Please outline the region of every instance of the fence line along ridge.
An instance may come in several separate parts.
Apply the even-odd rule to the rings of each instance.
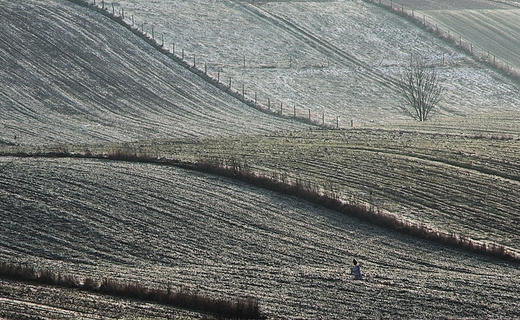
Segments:
[[[125,14],[122,6],[118,13],[113,2],[110,7],[102,0],[101,6],[97,5],[95,0],[66,0],[68,1],[95,11],[111,19],[127,29],[157,50],[175,62],[198,76],[210,84],[225,92],[243,103],[262,112],[289,119],[294,119],[301,122],[330,129],[340,127],[340,117],[338,116],[331,118],[325,116],[324,112],[317,115],[312,113],[310,109],[302,111],[306,116],[301,116],[302,112],[297,113],[296,105],[289,105],[281,102],[276,106],[270,98],[266,98],[266,105],[260,103],[256,91],[253,98],[246,96],[245,84],[234,89],[232,78],[221,79],[220,72],[217,72],[217,77],[212,77],[208,72],[207,64],[203,63],[203,69],[198,68],[202,63],[197,63],[196,54],[188,55],[182,48],[180,57],[175,53],[175,44],[172,44],[172,49],[165,47],[163,35],[160,42],[156,38],[153,25],[149,34],[144,31],[144,22],[140,30],[136,24],[132,14],[131,19],[132,23],[130,24],[125,21]],[[325,121],[326,118],[330,121]]]

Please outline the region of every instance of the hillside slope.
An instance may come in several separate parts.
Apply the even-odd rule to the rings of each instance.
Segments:
[[[265,104],[268,96],[274,105],[296,106],[301,113],[309,109],[316,113],[325,113],[325,121],[333,122],[340,115],[340,126],[347,127],[352,119],[355,125],[368,126],[375,124],[387,125],[395,120],[411,120],[400,108],[404,104],[395,83],[412,56],[423,57],[438,70],[441,82],[446,88],[440,108],[434,117],[442,118],[501,111],[518,111],[520,100],[517,84],[410,22],[380,7],[358,0],[312,1],[241,1],[237,0],[155,1],[120,0],[115,7],[116,13],[124,8],[126,21],[131,24],[132,16],[135,25],[149,33],[153,26],[156,37],[163,37],[169,47],[174,43],[177,51],[184,50],[189,57],[196,55],[198,61],[207,63],[210,73],[232,78],[239,83],[245,83],[245,87],[259,92],[260,101]]]
[[[0,11],[0,138],[7,142],[29,144],[110,141],[125,141],[168,137],[183,138],[204,135],[216,136],[302,128],[301,124],[273,117],[250,108],[212,86],[170,60],[124,28],[99,14],[66,1],[55,0],[45,1],[22,0],[1,2]]]
[[[285,196],[219,177],[159,165],[96,160],[66,159],[17,159],[1,158],[0,165],[13,161],[0,180],[0,214],[10,222],[0,224],[0,260],[17,261],[79,276],[108,277],[124,281],[135,281],[164,288],[168,283],[217,297],[255,296],[259,298],[261,307],[270,317],[278,319],[366,318],[520,318],[520,270],[517,265],[469,254],[381,229],[292,197]],[[354,257],[361,261],[366,277],[363,281],[353,281],[348,271]],[[0,309],[13,305],[8,297],[0,291]],[[70,310],[81,308],[73,305]]]
[[[414,10],[416,14],[424,16],[429,23],[434,24],[462,40],[473,45],[474,51],[477,55],[482,56],[490,62],[494,63],[495,59],[515,69],[520,71],[520,54],[517,49],[520,45],[519,35],[520,29],[518,22],[520,18],[520,2],[513,0],[489,1],[485,0],[463,1],[454,2],[447,0],[433,2],[416,0],[400,0],[392,2],[398,7],[404,6],[405,10]]]

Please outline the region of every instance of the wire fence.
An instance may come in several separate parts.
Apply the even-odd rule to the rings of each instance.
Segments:
[[[227,93],[249,106],[264,112],[286,118],[291,118],[306,123],[327,128],[341,128],[340,117],[327,115],[324,111],[319,113],[300,105],[285,103],[280,99],[271,97],[261,93],[244,82],[236,80],[226,75],[222,68],[222,64],[213,64],[217,70],[211,69],[210,65],[197,59],[197,54],[177,47],[175,43],[165,44],[164,35],[160,35],[154,30],[154,26],[143,21],[139,23],[133,15],[126,15],[123,7],[114,3],[107,4],[104,0],[68,0],[98,12],[117,22],[170,58],[214,86]],[[275,68],[283,63],[268,66]],[[293,62],[289,61],[289,68]],[[145,31],[145,25],[149,27]],[[351,120],[350,126],[354,126]],[[243,57],[243,62],[247,58]]]
[[[427,20],[425,14],[418,14],[413,10],[405,8],[404,5],[398,4],[391,0],[362,0],[368,3],[375,4],[409,20],[420,27],[460,49],[467,54],[503,73],[515,80],[520,80],[520,70],[514,69],[510,63],[499,58],[495,55],[484,49],[479,47],[468,41],[460,34],[453,33],[438,26],[437,23]]]

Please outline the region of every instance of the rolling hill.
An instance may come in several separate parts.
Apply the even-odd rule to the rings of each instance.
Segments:
[[[266,105],[268,96],[272,105],[279,106],[282,102],[290,113],[294,105],[300,114],[310,109],[319,114],[325,114],[327,122],[334,124],[336,117],[340,116],[340,127],[349,127],[352,119],[357,126],[388,125],[397,120],[410,120],[401,110],[403,102],[394,83],[412,56],[423,56],[431,66],[437,68],[442,83],[446,90],[435,118],[444,119],[460,116],[518,110],[520,103],[517,83],[489,69],[468,55],[430,34],[408,21],[376,5],[357,0],[317,1],[212,1],[208,0],[186,1],[151,1],[121,0],[115,7],[116,14],[124,9],[125,20],[148,33],[153,29],[156,38],[161,38],[169,49],[174,43],[176,52],[183,50],[188,60],[195,55],[200,64],[206,63],[210,74],[233,78],[234,82],[245,85],[249,92],[258,92],[259,100]]]
[[[428,227],[510,247],[518,253],[518,145],[519,141],[517,84],[376,6],[357,1],[253,2],[231,1],[119,1],[114,10],[125,8],[125,21],[165,38],[166,47],[175,42],[176,50],[207,64],[211,76],[231,77],[238,87],[244,83],[248,94],[258,91],[259,99],[306,113],[308,109],[376,128],[339,130],[306,130],[310,126],[251,108],[193,74],[120,25],[98,13],[63,0],[0,2],[0,97],[2,154],[62,150],[76,154],[128,151],[191,161],[224,159],[247,165],[252,171],[293,180],[309,180],[321,187],[383,208],[409,220]],[[109,278],[163,288],[169,285],[219,298],[256,297],[267,317],[276,319],[357,318],[520,318],[518,264],[469,253],[383,229],[305,201],[225,178],[164,165],[93,159],[1,156],[0,161],[0,260],[25,264],[81,277]],[[201,318],[202,314],[145,302],[0,280],[0,317],[163,318]],[[449,91],[435,121],[420,125],[401,115],[394,80],[411,53],[429,53],[432,64],[438,64]],[[353,257],[361,261],[365,279],[355,282],[348,273]]]
[[[477,256],[385,230],[298,199],[277,194],[228,179],[165,166],[100,160],[62,159],[19,159],[1,158],[1,164],[12,161],[8,174],[3,172],[0,196],[2,214],[9,222],[0,225],[0,259],[21,262],[79,276],[105,277],[163,287],[169,284],[220,297],[251,296],[259,298],[263,311],[271,318],[295,319],[379,317],[406,318],[413,314],[415,318],[518,317],[520,308],[517,289],[520,284],[520,271],[517,265]],[[354,281],[349,274],[353,257],[361,261],[366,280]],[[81,305],[64,304],[61,312],[83,310]],[[10,306],[9,301],[0,300],[0,309]],[[60,310],[60,304],[49,300],[48,305]]]
[[[240,102],[207,83],[165,56],[123,27],[92,11],[64,1],[7,1],[0,6],[0,64],[0,111],[1,138],[4,142],[27,144],[51,144],[77,142],[121,141],[157,138],[181,138],[256,133],[278,130],[304,128],[302,124],[266,115]]]

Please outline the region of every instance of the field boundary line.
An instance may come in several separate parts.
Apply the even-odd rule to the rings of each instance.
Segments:
[[[179,65],[197,76],[206,82],[248,106],[266,114],[284,119],[297,121],[303,123],[313,126],[327,128],[339,128],[339,116],[333,117],[327,116],[327,123],[325,123],[325,114],[311,114],[310,108],[307,116],[296,115],[296,111],[286,104],[284,114],[283,101],[279,103],[281,107],[271,106],[268,102],[267,106],[260,104],[256,98],[256,93],[254,98],[247,96],[244,91],[244,87],[240,88],[232,88],[231,83],[231,79],[229,79],[229,86],[225,83],[224,79],[214,78],[208,74],[206,64],[204,69],[198,69],[195,57],[192,65],[186,60],[183,52],[182,56],[177,56],[175,52],[170,52],[169,48],[164,47],[164,43],[160,43],[156,40],[152,28],[152,35],[151,37],[146,33],[138,28],[131,25],[124,20],[124,13],[121,11],[121,15],[117,16],[113,7],[113,12],[109,12],[105,2],[102,2],[104,7],[100,7],[90,0],[66,0],[72,3],[88,9],[97,12],[122,26],[143,40],[159,52]]]
[[[466,165],[459,163],[455,161],[443,161],[431,156],[427,155],[422,155],[406,153],[394,152],[385,151],[384,149],[371,148],[363,147],[353,147],[345,146],[344,149],[364,151],[369,152],[386,154],[405,158],[416,159],[432,163],[442,164],[443,165],[464,170],[471,172],[476,172],[480,174],[499,177],[513,184],[520,185],[520,176],[512,175],[508,175],[495,170],[484,168],[478,166]]]
[[[95,280],[91,277],[85,277],[82,283],[76,276],[69,274],[56,273],[47,269],[37,269],[27,264],[0,261],[0,278],[39,285],[45,285],[84,292],[144,301],[163,304],[176,308],[214,315],[221,319],[266,319],[265,315],[261,312],[258,299],[253,297],[231,299],[226,299],[209,297],[197,292],[188,291],[182,287],[176,290],[169,283],[165,289],[154,287],[148,287],[137,282],[120,282],[107,277],[100,281]],[[45,306],[51,309],[61,310],[52,306]],[[39,304],[28,302],[35,305]]]
[[[433,35],[450,45],[462,51],[488,67],[497,71],[501,74],[518,83],[520,83],[520,70],[513,68],[508,62],[497,59],[495,55],[491,56],[488,51],[487,54],[483,50],[479,56],[475,46],[471,43],[463,40],[462,35],[458,37],[443,30],[438,25],[426,20],[424,13],[422,18],[415,15],[414,10],[404,9],[404,5],[395,3],[393,0],[385,4],[382,0],[362,0],[363,2],[378,6],[396,15],[404,18],[411,22],[420,28]],[[503,1],[493,1],[515,7],[510,3]]]
[[[225,163],[188,161],[176,159],[160,158],[145,154],[138,154],[136,150],[125,149],[106,154],[84,154],[63,152],[54,152],[30,154],[26,153],[3,154],[2,157],[51,158],[78,158],[153,164],[171,166],[224,177],[243,182],[264,189],[291,196],[322,206],[326,208],[375,225],[407,235],[477,254],[520,264],[520,254],[508,247],[491,243],[476,241],[470,238],[453,233],[449,234],[432,229],[427,226],[408,221],[374,206],[353,201],[347,202],[340,200],[339,195],[319,192],[319,186],[303,181],[298,180],[292,183],[252,172],[247,165],[234,162],[230,164]]]

